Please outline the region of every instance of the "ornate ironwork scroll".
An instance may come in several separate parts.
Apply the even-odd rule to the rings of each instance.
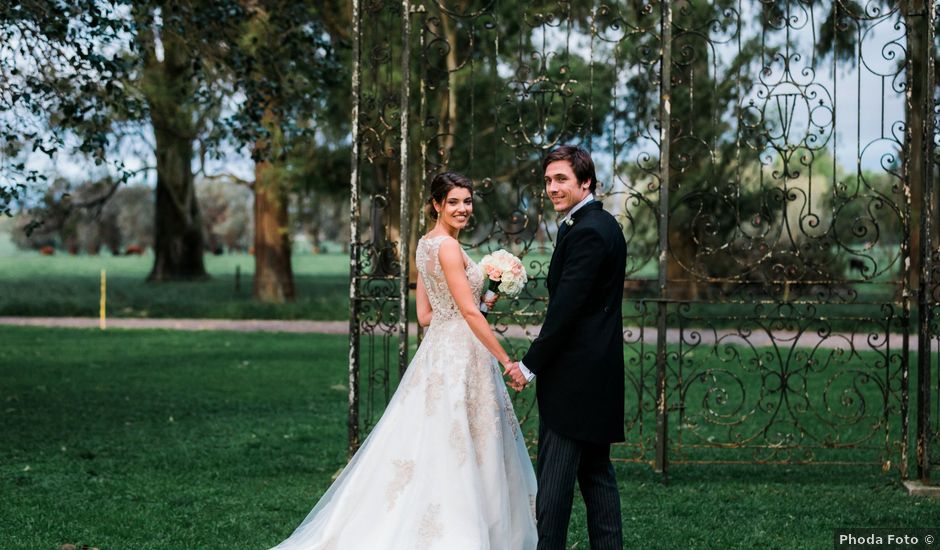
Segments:
[[[381,414],[407,359],[407,333],[408,211],[401,198],[408,196],[408,131],[409,95],[401,92],[409,83],[409,1],[353,0],[354,45],[352,158],[350,324],[349,409],[349,452],[354,452],[359,446],[362,432],[368,431]]]
[[[614,448],[617,460],[646,462],[665,473],[669,463],[708,462],[873,464],[907,477],[911,333],[918,327],[916,461],[921,477],[929,475],[940,419],[940,390],[929,342],[940,342],[940,279],[934,184],[940,165],[936,76],[934,72],[936,3],[907,0],[822,0],[549,1],[357,0],[354,165],[350,396],[351,427],[368,428],[407,362],[407,282],[415,276],[408,262],[418,235],[426,230],[421,208],[431,175],[445,169],[466,173],[477,183],[473,222],[460,236],[473,256],[503,247],[524,258],[532,280],[521,297],[501,303],[491,318],[515,356],[538,331],[547,300],[545,277],[558,222],[541,184],[541,159],[559,143],[577,143],[589,147],[599,168],[598,196],[621,223],[629,252],[623,304],[627,442]],[[533,392],[522,392],[515,403],[530,439],[535,438]]]
[[[669,301],[669,324],[679,336],[666,361],[666,403],[673,419],[667,436],[672,461],[831,462],[874,463],[906,473],[908,349],[910,318],[910,168],[903,152],[910,140],[904,108],[911,103],[904,12],[899,4],[790,1],[778,2],[683,2],[673,20],[673,97],[666,297]],[[872,109],[868,88],[876,89],[880,108]],[[855,89],[839,89],[851,81]]]

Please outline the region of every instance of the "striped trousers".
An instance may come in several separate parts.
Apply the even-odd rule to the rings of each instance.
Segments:
[[[538,483],[536,510],[538,537],[538,550],[564,550],[573,501],[575,480],[577,481],[586,507],[590,546],[592,550],[622,550],[622,529],[619,492],[610,458],[610,445],[578,441],[557,433],[540,423],[536,474]]]

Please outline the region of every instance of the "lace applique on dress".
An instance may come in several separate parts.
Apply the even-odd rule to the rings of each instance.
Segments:
[[[432,310],[432,324],[461,317],[459,310],[448,287],[439,258],[440,245],[447,239],[452,238],[446,235],[440,235],[431,237],[424,236],[420,239],[416,252],[416,266],[426,289]],[[474,296],[478,298],[482,295],[484,279],[483,270],[461,249],[466,267],[466,273]]]
[[[429,548],[434,540],[440,538],[443,534],[443,525],[440,520],[441,505],[437,504],[430,504],[426,510],[421,520],[418,531],[418,548],[424,549]]]
[[[393,509],[397,499],[411,480],[414,474],[415,464],[414,460],[395,460],[393,464],[395,468],[395,473],[394,477],[386,490],[387,508],[390,512]]]
[[[427,416],[433,415],[436,411],[437,402],[442,398],[444,391],[444,386],[445,382],[443,374],[439,372],[432,372],[427,376],[425,399],[425,411]]]
[[[457,457],[457,463],[460,467],[466,462],[468,453],[468,447],[466,439],[460,423],[456,420],[453,421],[449,437],[449,442]]]

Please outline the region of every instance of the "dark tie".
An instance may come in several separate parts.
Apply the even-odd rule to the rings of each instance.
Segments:
[[[556,239],[556,247],[560,243],[563,237],[567,232],[571,226],[567,221],[561,224],[558,231]]]

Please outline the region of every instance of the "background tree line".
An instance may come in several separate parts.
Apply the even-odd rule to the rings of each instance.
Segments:
[[[155,251],[150,281],[205,278],[204,252],[240,247],[250,238],[255,257],[255,296],[262,301],[288,301],[294,296],[290,235],[302,230],[316,239],[348,223],[351,37],[350,1],[305,3],[271,0],[26,2],[0,4],[0,126],[4,158],[0,202],[5,212],[45,176],[23,160],[33,151],[79,157],[102,173],[83,182],[53,182],[42,199],[44,227],[24,222],[33,242],[52,239],[67,248],[150,246]],[[421,90],[425,101],[408,137],[411,150],[428,152],[405,198],[400,196],[399,136],[385,126],[395,117],[403,80],[395,42],[400,39],[401,8],[388,2],[365,3],[363,106],[359,123],[374,129],[362,138],[371,160],[362,166],[370,240],[390,256],[376,265],[394,266],[401,200],[409,202],[411,250],[420,228],[425,178],[442,167],[466,172],[478,182],[481,200],[467,238],[477,241],[495,235],[500,244],[551,239],[541,215],[546,205],[540,190],[539,160],[546,149],[560,141],[593,142],[595,152],[615,156],[612,178],[630,184],[618,211],[632,247],[631,274],[655,256],[657,195],[655,158],[637,162],[644,142],[655,142],[659,106],[657,10],[635,1],[613,7],[569,2],[499,2],[474,17],[477,3],[459,0],[444,7],[431,1],[414,14],[412,98]],[[902,224],[895,210],[869,207],[898,201],[892,169],[872,174],[839,173],[829,145],[773,142],[777,123],[746,107],[742,91],[754,90],[784,47],[784,30],[794,23],[782,4],[756,3],[751,15],[761,24],[742,30],[738,2],[675,2],[673,19],[669,259],[670,280],[696,277],[758,282],[787,278],[835,279],[844,275],[847,252],[897,243]],[[803,52],[858,68],[862,45],[849,27],[868,16],[856,2],[834,2],[813,21],[813,43]],[[79,229],[95,220],[104,228],[119,223],[124,201],[152,211],[151,226],[124,231]],[[226,213],[247,195],[224,187],[238,186],[250,195],[252,231],[223,238]],[[600,59],[583,47],[554,47],[564,55],[537,56],[546,41],[562,41],[562,29],[576,40],[594,36]],[[129,142],[139,143],[143,135],[152,166],[125,166]],[[809,200],[807,174],[815,174],[822,217],[799,212]],[[142,190],[126,185],[141,172],[152,172],[155,189],[145,205]],[[252,178],[218,171],[234,156],[252,163]],[[910,22],[905,39],[920,53],[923,26]],[[834,224],[836,212],[848,226],[826,233],[812,230]],[[799,235],[778,247],[768,241],[774,233]],[[924,86],[915,74],[915,97]],[[679,298],[699,295],[692,286]],[[604,33],[620,36],[612,41],[599,40]],[[927,62],[915,52],[914,67]],[[603,191],[618,193],[612,180]],[[915,160],[910,177],[919,178]],[[387,202],[367,201],[380,194]]]
[[[115,251],[128,244],[153,247],[154,261],[148,280],[198,280],[207,277],[202,255],[223,246],[244,247],[247,235],[226,235],[218,217],[230,207],[213,204],[238,199],[245,205],[241,192],[221,189],[222,182],[242,184],[252,195],[255,296],[262,301],[283,301],[293,298],[288,210],[293,197],[298,212],[327,208],[333,216],[348,194],[348,155],[348,3],[336,0],[313,3],[244,0],[176,1],[83,0],[78,2],[0,2],[0,139],[4,146],[0,203],[7,214],[25,198],[29,187],[39,187],[49,175],[27,160],[37,150],[51,157],[66,154],[98,169],[82,182],[48,181],[39,212],[22,228],[39,240],[55,233],[62,247],[95,249],[97,237],[87,236],[89,219],[98,220],[102,243]],[[138,209],[151,205],[152,234],[145,239],[146,228],[104,229],[117,224],[126,201]],[[254,165],[254,179],[211,171],[212,161],[241,154]],[[148,165],[132,169],[125,164],[130,142],[149,142]],[[156,190],[145,204],[139,189],[126,184],[140,172],[152,172]],[[296,222],[314,229],[321,224],[306,217]]]

